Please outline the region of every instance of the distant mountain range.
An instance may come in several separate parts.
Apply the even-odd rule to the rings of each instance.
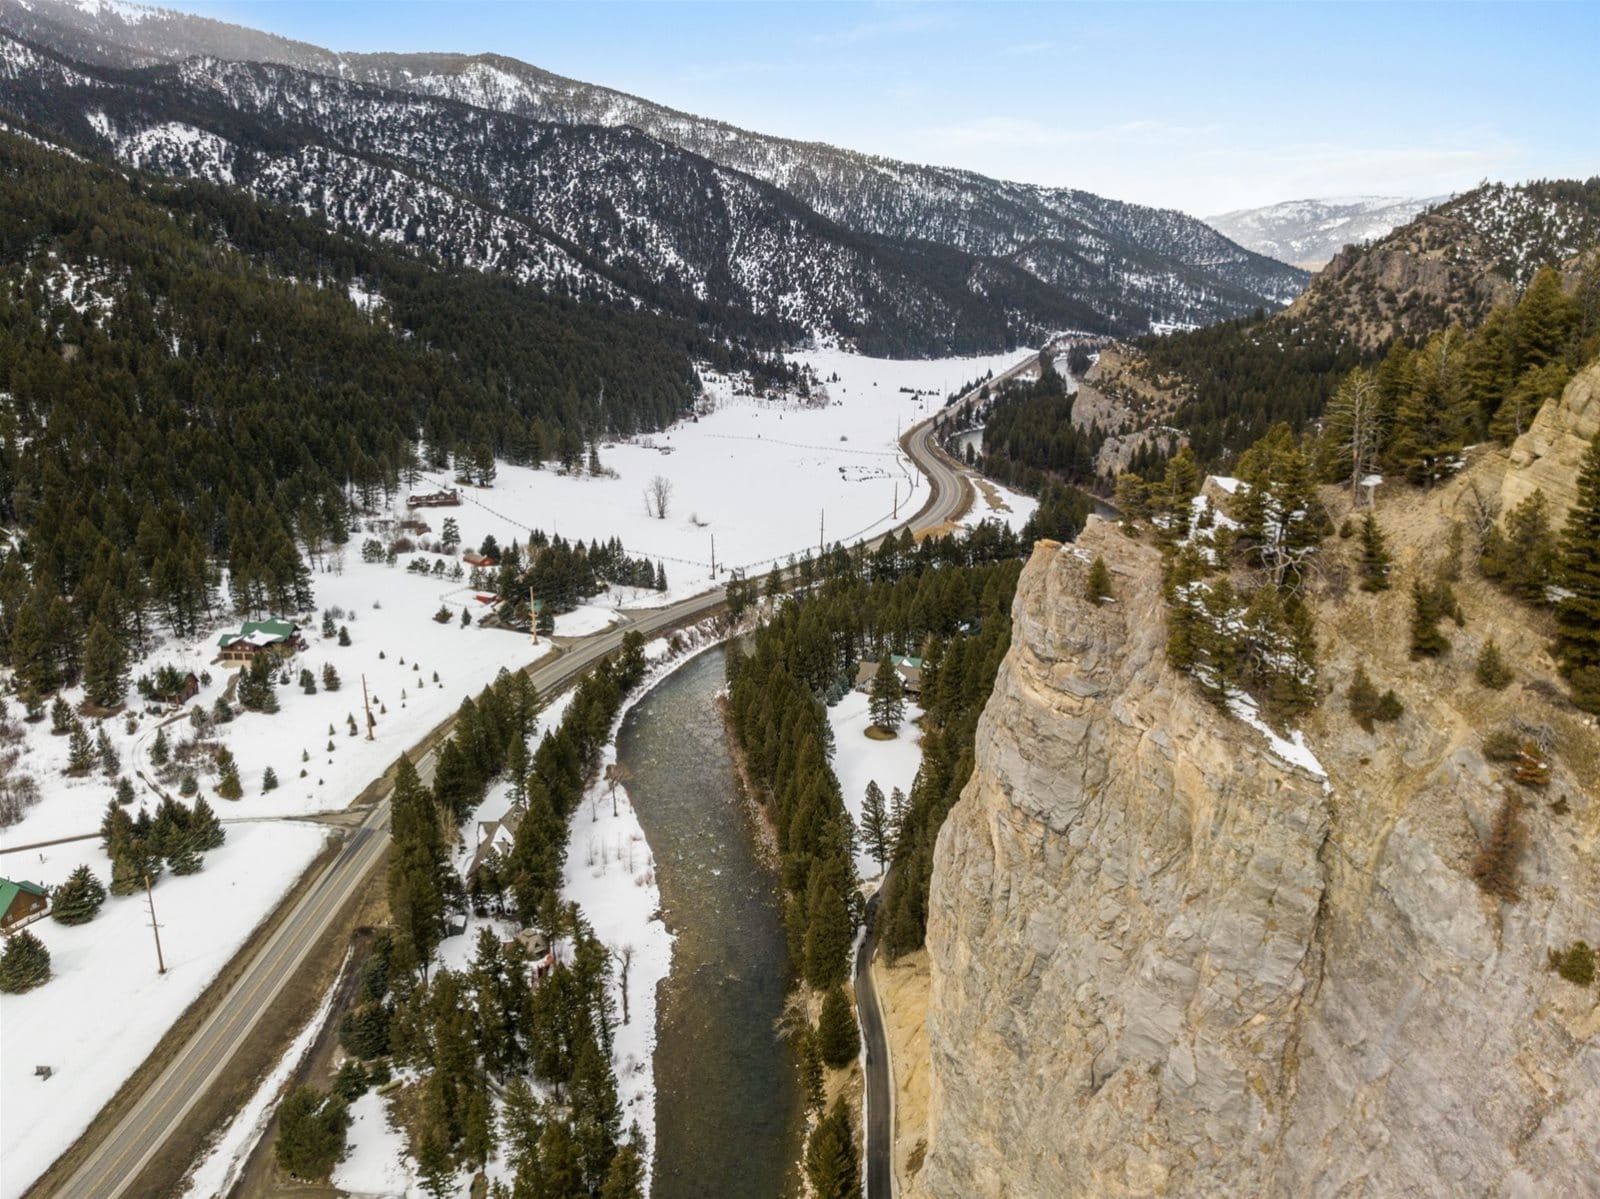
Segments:
[[[1420,212],[1444,202],[1450,197],[1412,198],[1363,196],[1328,199],[1308,199],[1284,202],[1258,208],[1243,209],[1205,218],[1206,223],[1242,246],[1269,257],[1313,271],[1321,269],[1346,245],[1360,245],[1377,239],[1412,220]]]
[[[1167,324],[1196,325],[1287,304],[1304,288],[1306,272],[1241,247],[1193,217],[1065,189],[1041,188],[756,134],[495,56],[342,54],[204,18],[107,0],[0,0],[0,106],[14,124],[47,139],[161,173],[203,178],[319,215],[331,224],[460,266],[500,272],[562,293],[656,310],[772,340],[819,338],[881,352],[919,354],[992,348],[1065,327],[1128,334]]]

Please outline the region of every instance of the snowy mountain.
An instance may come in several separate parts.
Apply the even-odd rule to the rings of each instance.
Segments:
[[[403,111],[428,124],[441,112],[446,125],[507,140],[480,183],[522,175],[513,129],[546,157],[517,205],[518,214],[585,251],[609,259],[618,243],[594,239],[591,214],[577,202],[586,180],[559,178],[559,167],[600,152],[642,207],[618,214],[610,233],[628,230],[629,251],[620,267],[641,294],[663,284],[699,303],[726,299],[716,265],[683,252],[683,243],[704,240],[696,229],[665,230],[679,201],[697,210],[701,196],[652,190],[706,174],[715,208],[731,193],[728,254],[720,269],[764,321],[793,322],[848,340],[874,318],[874,294],[890,303],[911,278],[908,312],[888,322],[929,319],[927,349],[960,348],[1052,326],[1139,332],[1155,324],[1198,324],[1290,302],[1304,285],[1306,273],[1244,249],[1188,215],[1104,199],[1084,192],[997,181],[970,172],[911,164],[757,134],[490,55],[344,55],[207,19],[108,0],[0,0],[0,27],[79,64],[128,69],[148,96],[169,85],[176,62],[198,57],[221,89],[187,78],[185,103],[223,99],[263,122],[294,119],[298,135],[336,136],[339,153],[391,155],[395,139],[370,125]],[[434,163],[435,152],[451,157],[451,143],[441,137],[408,142],[404,171],[461,191],[463,162]],[[225,60],[275,64],[270,105],[257,104]],[[334,94],[356,97],[369,116],[351,121],[324,104],[296,102],[295,90],[307,101]],[[659,166],[696,161],[680,179],[663,178]],[[766,232],[754,238],[735,233],[754,219]],[[980,303],[1003,311],[979,321],[972,309]],[[529,212],[529,188],[548,188]],[[317,193],[315,169],[297,175]],[[139,121],[171,117],[148,110]]]
[[[1343,248],[1313,280],[1309,288],[1280,319],[1293,324],[1306,316],[1325,319],[1366,347],[1380,346],[1395,337],[1423,337],[1456,321],[1473,328],[1497,304],[1515,297],[1543,265],[1563,267],[1600,241],[1600,176],[1584,181],[1542,181],[1519,185],[1487,184],[1433,207],[1371,244]]]
[[[1377,239],[1412,220],[1418,213],[1444,202],[1449,197],[1415,198],[1365,196],[1328,199],[1295,200],[1253,209],[1243,209],[1204,218],[1206,223],[1233,241],[1256,252],[1310,270],[1319,270],[1346,245],[1361,245]]]

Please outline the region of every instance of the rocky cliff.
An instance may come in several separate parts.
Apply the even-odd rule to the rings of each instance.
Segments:
[[[1166,665],[1157,553],[1096,521],[1074,548],[1041,542],[1018,587],[1013,644],[977,733],[975,775],[939,837],[930,906],[930,1109],[927,1156],[910,1189],[919,1196],[1592,1195],[1600,1185],[1600,1028],[1595,989],[1566,982],[1546,968],[1549,948],[1600,938],[1600,808],[1594,726],[1549,700],[1539,684],[1541,632],[1497,597],[1461,583],[1468,629],[1443,663],[1405,661],[1406,574],[1431,566],[1450,507],[1467,503],[1465,480],[1393,512],[1397,583],[1394,594],[1322,596],[1326,675],[1345,679],[1357,660],[1407,702],[1401,722],[1364,734],[1332,695],[1306,729],[1318,762],[1214,709]],[[1482,730],[1509,719],[1535,720],[1555,751],[1555,778],[1547,792],[1528,793],[1521,901],[1507,904],[1482,896],[1467,874],[1506,785],[1480,752]],[[1469,684],[1475,644],[1492,633],[1526,672],[1506,693]],[[1082,597],[1089,560],[1098,552],[1113,570],[1115,602],[1093,606]]]
[[[1575,497],[1579,465],[1593,438],[1600,432],[1600,363],[1591,364],[1574,375],[1558,400],[1544,404],[1528,431],[1515,442],[1511,454],[1511,469],[1505,475],[1501,495],[1501,507],[1506,512],[1537,490],[1542,490],[1550,503],[1552,521],[1559,526]]]

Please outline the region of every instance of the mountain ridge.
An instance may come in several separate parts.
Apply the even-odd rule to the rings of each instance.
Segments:
[[[1083,192],[996,181],[972,172],[904,163],[823,145],[748,132],[725,122],[700,118],[618,91],[572,80],[499,55],[387,54],[346,55],[211,20],[126,4],[71,5],[57,0],[7,0],[0,4],[0,23],[18,37],[87,66],[144,71],[191,57],[275,61],[318,77],[377,86],[400,95],[450,102],[564,128],[631,126],[649,137],[776,188],[838,228],[920,255],[959,253],[977,258],[970,293],[986,297],[1002,283],[1034,310],[1033,329],[1045,330],[1059,310],[1097,314],[1098,320],[1075,318],[1073,326],[1131,333],[1159,325],[1191,325],[1283,305],[1299,293],[1307,274],[1242,249],[1187,214],[1113,201]],[[1043,290],[1032,297],[1021,275],[1036,280]]]

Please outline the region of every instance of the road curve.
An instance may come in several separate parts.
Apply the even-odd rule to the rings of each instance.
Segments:
[[[381,798],[261,946],[203,1022],[55,1194],[70,1199],[114,1199],[125,1194],[156,1155],[166,1138],[201,1102],[249,1036],[260,1014],[269,1009],[316,945],[328,935],[344,909],[380,865],[388,843],[389,795]],[[542,695],[560,689],[619,647],[624,633],[633,630],[645,635],[705,617],[724,603],[724,590],[720,587],[640,616],[626,625],[577,641],[564,653],[528,670]],[[940,413],[910,430],[901,443],[931,483],[931,496],[923,509],[896,528],[931,529],[954,517],[962,503],[961,467],[941,452],[934,439]],[[876,1133],[869,1124],[868,1151],[881,1157],[887,1170],[890,1136],[887,1110],[880,1106],[882,1129]],[[887,1053],[877,1053],[869,1066],[869,1085],[876,1070],[884,1096],[888,1095]],[[424,780],[432,779],[432,750],[417,763]],[[870,1197],[888,1196],[888,1189],[873,1189]],[[877,1018],[876,999],[871,997],[872,1017]]]

